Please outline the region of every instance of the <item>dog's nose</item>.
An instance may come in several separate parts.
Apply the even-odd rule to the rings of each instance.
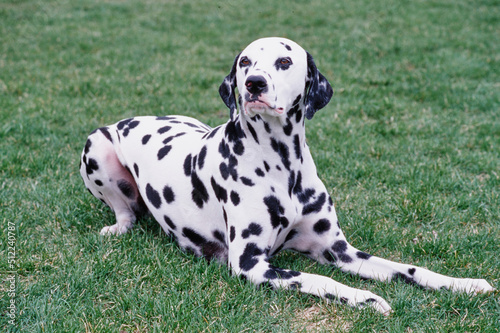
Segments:
[[[248,91],[253,95],[259,95],[267,91],[267,82],[264,77],[252,75],[248,77],[245,83],[245,85]]]

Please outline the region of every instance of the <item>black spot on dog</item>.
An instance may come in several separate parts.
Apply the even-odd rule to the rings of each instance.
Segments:
[[[283,164],[287,170],[291,170],[290,169],[289,150],[287,145],[284,143],[273,138],[271,138],[271,146],[274,151],[279,155]]]
[[[232,225],[230,228],[230,242],[233,242],[235,238],[236,234],[234,225],[233,227]]]
[[[91,146],[92,146],[92,143],[90,139],[87,139],[84,149],[84,153],[87,154],[88,154],[89,151]]]
[[[344,297],[342,297],[340,298],[332,294],[328,293],[327,293],[323,296],[326,298],[333,301],[342,303],[343,304],[347,304],[348,302],[348,298]]]
[[[241,140],[234,142],[233,150],[235,154],[240,156],[243,155],[245,148],[244,150],[244,146]]]
[[[246,177],[242,177],[244,176],[240,177],[240,179],[244,185],[249,186],[250,186],[250,187],[255,185],[252,180]]]
[[[192,199],[196,204],[199,208],[202,208],[204,204],[208,201],[209,197],[206,187],[194,171],[191,174],[191,183],[193,187],[192,194]]]
[[[205,160],[207,153],[207,147],[205,146],[204,145],[199,154],[198,162],[198,166],[200,170],[203,168],[205,161]]]
[[[172,148],[172,146],[168,145],[167,145],[159,149],[157,156],[159,161],[160,160],[163,159],[170,151]]]
[[[281,43],[288,51],[292,51],[292,49],[289,45],[282,42]]]
[[[405,275],[405,274],[398,272],[399,273],[394,273],[391,280],[393,281],[400,280],[408,284],[416,285],[416,283],[414,279]]]
[[[416,268],[410,268],[408,271],[409,274],[413,276],[416,270]]]
[[[249,123],[247,123],[247,125],[248,129],[256,143],[259,144],[259,140],[256,132],[253,126]]]
[[[371,257],[373,256],[369,254],[361,251],[357,251],[359,252],[356,252],[356,256],[360,259],[366,260],[370,258]]]
[[[135,121],[131,121],[128,125],[128,128],[131,129],[132,129],[138,126],[140,122],[136,120],[133,120]]]
[[[128,136],[130,130],[138,126],[139,125],[139,121],[136,120],[132,122],[133,118],[129,118],[118,123],[117,127],[119,130],[123,130],[123,135],[124,137]]]
[[[103,184],[101,180],[97,179],[93,182],[98,186],[103,186]]]
[[[297,174],[297,176],[295,180],[294,177],[295,173],[293,172],[290,173],[289,181],[289,194],[291,194],[290,191],[291,192],[296,195],[300,203],[304,204],[310,201],[316,192],[314,188],[311,188],[303,189],[302,184],[302,175],[300,171]],[[314,206],[311,206],[306,209],[310,209]],[[302,208],[305,209],[306,207]]]
[[[250,224],[246,230],[245,228],[242,232],[242,238],[246,239],[252,235],[259,236],[262,232],[262,228],[259,224],[255,223],[250,223]]]
[[[108,127],[103,127],[99,128],[99,129],[104,136],[111,142],[113,142],[111,135],[108,129]]]
[[[285,239],[284,243],[288,242],[289,241],[295,237],[297,234],[298,236],[298,231],[294,229],[292,229],[288,234]]]
[[[262,169],[258,168],[257,169],[256,167],[255,172],[259,177],[264,177],[265,175],[265,174]]]
[[[264,277],[269,280],[278,279],[288,280],[301,275],[301,273],[296,271],[288,270],[283,269],[275,267],[271,265],[269,265],[269,269],[264,273]]]
[[[149,134],[144,136],[143,136],[142,140],[142,144],[144,145],[147,144],[151,137],[151,135]]]
[[[266,132],[270,134],[271,133],[271,129],[268,123],[266,122],[264,122],[264,127],[266,131]]]
[[[217,183],[213,177],[211,179],[211,183],[213,191],[214,191],[215,195],[219,202],[222,201],[225,203],[227,202],[227,198],[228,198],[226,189],[221,186]]]
[[[226,180],[228,179],[229,175],[229,171],[228,167],[226,163],[222,162],[219,166],[220,173],[223,179]]]
[[[172,141],[175,137],[174,136],[170,136],[166,138],[165,138],[162,143],[165,145]]]
[[[302,179],[301,172],[299,171],[296,178],[295,172],[296,171],[292,170],[289,175],[288,182],[288,193],[290,197],[292,193],[301,192],[302,190],[302,183],[301,185]]]
[[[298,135],[295,135],[294,138],[294,148],[295,154],[297,159],[300,159],[302,156],[300,143],[300,139]]]
[[[206,244],[206,239],[191,228],[186,228],[186,227],[182,229],[183,236],[184,236],[189,239],[192,243],[198,246],[202,246],[205,242]]]
[[[322,234],[326,232],[331,229],[331,224],[329,220],[327,219],[321,219],[315,223],[313,227],[313,230],[318,234]]]
[[[225,136],[229,142],[240,141],[241,139],[246,137],[246,136],[243,130],[242,130],[240,122],[230,122],[226,124],[225,132]]]
[[[287,113],[287,118],[291,119],[299,110],[299,105],[293,105]],[[299,96],[300,98],[300,95]]]
[[[193,162],[192,167],[193,171],[196,167],[197,161],[198,156],[196,154],[194,157],[193,155],[192,164]]]
[[[316,201],[306,205],[303,208],[302,214],[305,215],[316,212],[320,212],[322,208],[326,201],[326,195],[325,193],[321,193]]]
[[[120,190],[126,197],[131,199],[134,198],[135,190],[134,192],[134,187],[131,183],[124,179],[122,179],[117,181],[117,185]]]
[[[186,176],[190,176],[192,171],[191,163],[192,159],[192,158],[191,154],[190,154],[186,156],[183,166],[184,170],[184,173]]]
[[[283,207],[280,202],[278,198],[272,195],[264,198],[264,203],[267,207],[270,218],[271,223],[274,229],[282,225],[287,228],[288,224],[288,220],[283,216],[285,212]]]
[[[148,183],[146,186],[146,195],[148,199],[153,206],[158,209],[161,205],[161,198],[159,194],[156,190],[154,190],[152,186]]]
[[[212,131],[208,132],[208,136],[206,136],[206,139],[210,139],[213,138],[221,127],[222,126],[217,126],[219,127],[214,128]]]
[[[139,176],[139,168],[137,164],[135,163],[134,162],[133,169],[134,167],[134,172],[135,172],[137,179]]]
[[[117,126],[118,130],[123,130],[126,125],[130,123],[133,119],[134,118],[130,118],[123,120],[118,123]]]
[[[351,257],[348,255],[344,253],[338,253],[337,255],[339,259],[340,260],[345,263],[349,263],[353,261]]]
[[[314,195],[315,193],[315,189],[311,188],[308,188],[303,191],[297,192],[295,193],[301,203],[305,203],[309,202]],[[308,209],[313,209],[314,206],[309,206]],[[307,213],[307,208],[306,211]]]
[[[164,215],[164,220],[171,229],[174,230],[176,229],[176,225],[173,222],[168,216]]]
[[[165,120],[167,121],[176,119],[176,117],[172,116],[160,116],[156,117],[156,120]]]
[[[175,195],[173,191],[170,186],[165,186],[163,190],[163,196],[166,202],[169,203],[173,202],[175,199]]]
[[[259,261],[256,257],[260,256],[264,253],[263,252],[255,243],[248,243],[239,259],[239,266],[242,270],[246,272],[250,270],[255,267]]]
[[[99,168],[98,164],[96,160],[92,158],[90,158],[87,160],[86,167],[86,173],[89,175],[93,173],[95,171],[99,169]]]
[[[170,136],[166,138],[161,142],[165,145],[172,141],[174,139],[178,137],[182,136],[186,134],[185,132],[180,132],[182,133],[179,133],[173,136]]]
[[[240,198],[238,193],[234,191],[231,191],[230,197],[231,201],[234,205],[234,206],[238,206],[240,202]]]
[[[226,144],[225,140],[221,140],[220,145],[219,143],[219,148],[218,150],[222,157],[226,159],[229,158],[230,154],[231,154],[230,149],[228,144]]]
[[[343,240],[339,240],[334,243],[332,247],[332,250],[337,253],[344,253],[347,249],[347,242]]]
[[[159,128],[157,132],[160,134],[163,134],[169,131],[172,127],[170,126],[164,126],[160,128]]]
[[[222,231],[216,230],[212,232],[214,233],[213,234],[214,238],[215,238],[220,241],[220,242],[225,244],[226,242],[225,235]]]
[[[195,128],[200,128],[200,126],[189,122],[184,122],[184,124],[190,127]]]
[[[223,218],[227,229],[228,220],[227,213],[224,207],[222,207],[223,214]]]
[[[269,172],[270,171],[270,167],[268,163],[265,161],[264,160],[264,165],[266,172]]]
[[[284,133],[288,136],[290,136],[292,132],[293,128],[293,126],[290,120],[287,117],[286,121],[286,125],[283,127]]]
[[[238,176],[237,172],[236,167],[238,163],[237,159],[233,156],[231,155],[227,164],[224,162],[221,163],[219,167],[220,172],[222,177],[226,180],[231,176],[234,181],[236,181]]]

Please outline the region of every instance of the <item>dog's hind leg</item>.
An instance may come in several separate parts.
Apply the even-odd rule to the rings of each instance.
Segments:
[[[119,160],[113,144],[113,139],[106,128],[101,128],[92,133],[88,138],[81,158],[80,173],[88,190],[96,197],[108,205],[114,211],[116,218],[116,224],[104,227],[101,231],[101,234],[122,234],[127,232],[133,225],[137,216],[148,211],[140,195],[135,181],[128,168],[124,167]]]

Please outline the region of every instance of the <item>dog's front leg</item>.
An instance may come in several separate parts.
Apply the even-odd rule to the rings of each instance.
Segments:
[[[341,270],[362,276],[364,278],[375,279],[383,281],[401,280],[410,284],[414,284],[427,289],[447,289],[456,292],[476,293],[493,291],[494,289],[485,279],[457,278],[444,275],[431,271],[427,269],[411,265],[394,262],[371,255],[356,249],[343,240],[335,240],[327,251],[331,254],[330,260],[334,262]]]
[[[230,226],[230,232],[229,255],[228,260],[233,272],[243,277],[256,285],[267,284],[275,288],[298,290],[321,297],[327,300],[358,307],[370,307],[386,315],[390,314],[391,308],[384,299],[368,291],[351,288],[327,277],[274,267],[269,262],[269,247],[265,240],[269,240],[272,235],[268,234],[255,223],[251,223],[243,229],[238,230],[236,226]]]
[[[333,207],[331,207],[331,212],[310,216],[302,223],[301,231],[298,233],[300,237],[293,239],[289,246],[302,252],[307,252],[313,258],[322,263],[334,264],[343,271],[358,275],[364,278],[384,281],[401,280],[407,283],[430,289],[447,289],[458,292],[475,293],[493,291],[493,287],[484,279],[456,278],[436,273],[427,269],[411,265],[399,263],[374,256],[359,250],[347,242],[336,220]]]

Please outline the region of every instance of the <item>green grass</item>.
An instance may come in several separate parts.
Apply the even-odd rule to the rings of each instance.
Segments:
[[[78,158],[88,133],[95,128],[133,115],[184,114],[214,125],[225,122],[229,114],[216,91],[238,51],[258,37],[274,35],[292,38],[309,51],[336,91],[331,103],[307,124],[308,138],[321,176],[334,198],[343,229],[354,246],[385,258],[419,265],[453,276],[483,278],[500,288],[500,45],[498,41],[500,9],[496,0],[391,1],[383,0],[270,2],[266,1],[120,1],[18,0],[0,3],[0,268],[2,278],[0,306],[0,330],[10,332],[137,332],[202,331],[209,332],[345,330],[357,332],[499,332],[500,313],[499,292],[474,297],[446,292],[426,291],[400,283],[381,283],[363,280],[317,264],[295,253],[283,253],[273,260],[278,266],[330,276],[351,286],[368,289],[385,298],[395,310],[390,317],[326,303],[314,297],[293,292],[258,289],[229,274],[227,267],[188,256],[149,219],[141,220],[132,233],[116,238],[99,237],[99,230],[114,221],[112,213],[86,191],[78,173]],[[16,326],[11,326],[7,315],[9,303],[9,222],[15,224]]]

